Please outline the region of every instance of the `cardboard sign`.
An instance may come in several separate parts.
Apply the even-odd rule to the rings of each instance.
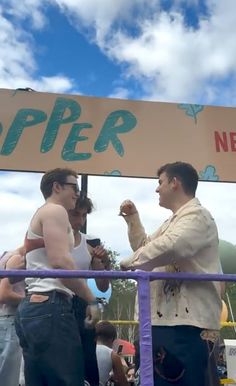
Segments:
[[[236,174],[234,165],[236,158],[236,108],[216,107],[197,105],[124,100],[33,92],[0,89],[0,170],[31,171],[37,171],[42,172],[57,167],[71,167],[80,174],[99,175],[111,175],[155,178],[157,169],[166,162],[183,161],[191,163],[198,171],[201,180],[220,181],[236,181]]]

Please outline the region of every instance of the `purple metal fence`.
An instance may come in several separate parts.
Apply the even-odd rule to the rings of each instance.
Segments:
[[[184,280],[217,281],[227,281],[232,282],[236,281],[236,275],[232,274],[203,274],[181,273],[163,273],[138,271],[132,272],[110,271],[86,271],[48,270],[41,271],[21,270],[23,271],[15,270],[0,270],[0,278],[7,277],[17,277],[21,278],[30,277],[35,277],[46,278],[44,277],[57,278],[65,277],[69,278],[78,277],[88,278],[103,277],[113,279],[119,278],[122,279],[132,279],[138,282],[139,317],[140,321],[140,351],[141,369],[140,367],[141,383],[142,386],[153,386],[152,348],[151,325],[150,300],[150,290],[149,281],[156,280],[166,280],[171,279]]]

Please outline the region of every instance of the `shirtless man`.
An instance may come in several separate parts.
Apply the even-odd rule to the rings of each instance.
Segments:
[[[86,322],[92,326],[98,320],[99,312],[97,302],[83,279],[72,278],[68,279],[44,278],[26,278],[27,296],[19,305],[16,316],[16,330],[23,352],[25,367],[25,378],[27,386],[84,386],[83,361],[83,355],[79,332],[72,306],[72,298],[74,294],[78,295],[88,302],[87,312],[90,319]],[[72,170],[59,168],[47,172],[42,178],[40,188],[46,201],[44,205],[37,210],[31,221],[25,238],[26,258],[26,269],[35,270],[60,269],[71,270],[76,269],[71,253],[74,246],[74,237],[68,217],[67,211],[74,208],[79,194],[79,188],[77,182],[77,173]]]

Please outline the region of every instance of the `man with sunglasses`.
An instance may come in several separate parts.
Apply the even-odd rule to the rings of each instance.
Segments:
[[[89,318],[86,323],[93,326],[99,318],[99,310],[96,300],[89,289],[84,279],[73,278],[69,279],[65,278],[60,279],[54,278],[26,278],[27,297],[20,303],[16,316],[16,330],[23,352],[25,364],[25,378],[27,386],[43,386],[47,385],[54,386],[84,386],[83,361],[83,355],[79,332],[72,307],[72,298],[74,294],[78,295],[89,303],[87,310]],[[70,270],[77,269],[71,254],[74,246],[74,236],[68,217],[67,211],[74,208],[79,194],[79,189],[77,183],[77,173],[70,169],[62,169],[58,168],[45,173],[42,178],[40,188],[46,202],[43,206],[38,209],[32,218],[25,238],[26,260],[26,269],[35,270],[61,269]]]

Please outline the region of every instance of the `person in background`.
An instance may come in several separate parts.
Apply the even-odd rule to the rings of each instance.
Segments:
[[[16,308],[25,295],[24,286],[24,281],[21,281],[12,285],[7,277],[0,280],[0,380],[2,385],[7,386],[18,386],[19,384],[20,370],[22,358],[22,352],[17,335],[16,335],[14,323]],[[14,251],[4,253],[0,260],[0,269],[23,269],[25,265],[24,256],[24,248],[20,247]]]
[[[114,352],[112,348],[114,340],[117,338],[116,328],[108,321],[102,321],[96,324],[96,335],[97,345],[96,349],[97,357],[99,372],[99,377],[101,386],[105,386],[107,382],[110,378],[110,374],[112,371],[112,379],[115,385],[120,386],[129,386],[121,360],[120,356]]]
[[[110,262],[108,254],[104,247],[99,243],[100,239],[87,240],[87,236],[81,232],[87,220],[87,215],[91,213],[93,209],[93,204],[91,199],[81,193],[80,197],[77,199],[75,208],[68,211],[69,219],[71,225],[74,233],[75,244],[72,253],[77,269],[84,270],[110,270]],[[80,297],[75,295],[73,298],[73,305],[80,332],[84,355],[85,369],[85,379],[89,382],[91,386],[99,386],[99,377],[96,354],[95,328],[85,328],[84,323],[86,312],[87,302]],[[109,287],[109,280],[107,279],[96,278],[95,280],[98,289],[103,292],[107,291]]]
[[[155,232],[148,237],[141,223],[134,203],[129,200],[124,201],[120,207],[120,213],[127,222],[129,240],[134,253],[128,258],[121,260],[121,269],[130,270],[140,269],[145,271],[166,272],[174,273],[187,272],[198,274],[221,273],[221,269],[218,246],[219,242],[216,224],[210,213],[203,207],[195,196],[198,183],[198,174],[191,164],[183,162],[176,162],[164,165],[158,171],[159,185],[156,190],[159,195],[159,205],[172,211],[172,216]],[[150,282],[151,294],[154,384],[158,386],[176,385],[181,386],[204,386],[209,357],[209,342],[213,342],[218,338],[220,326],[221,302],[220,286],[219,282],[179,280],[172,280],[157,280]]]

